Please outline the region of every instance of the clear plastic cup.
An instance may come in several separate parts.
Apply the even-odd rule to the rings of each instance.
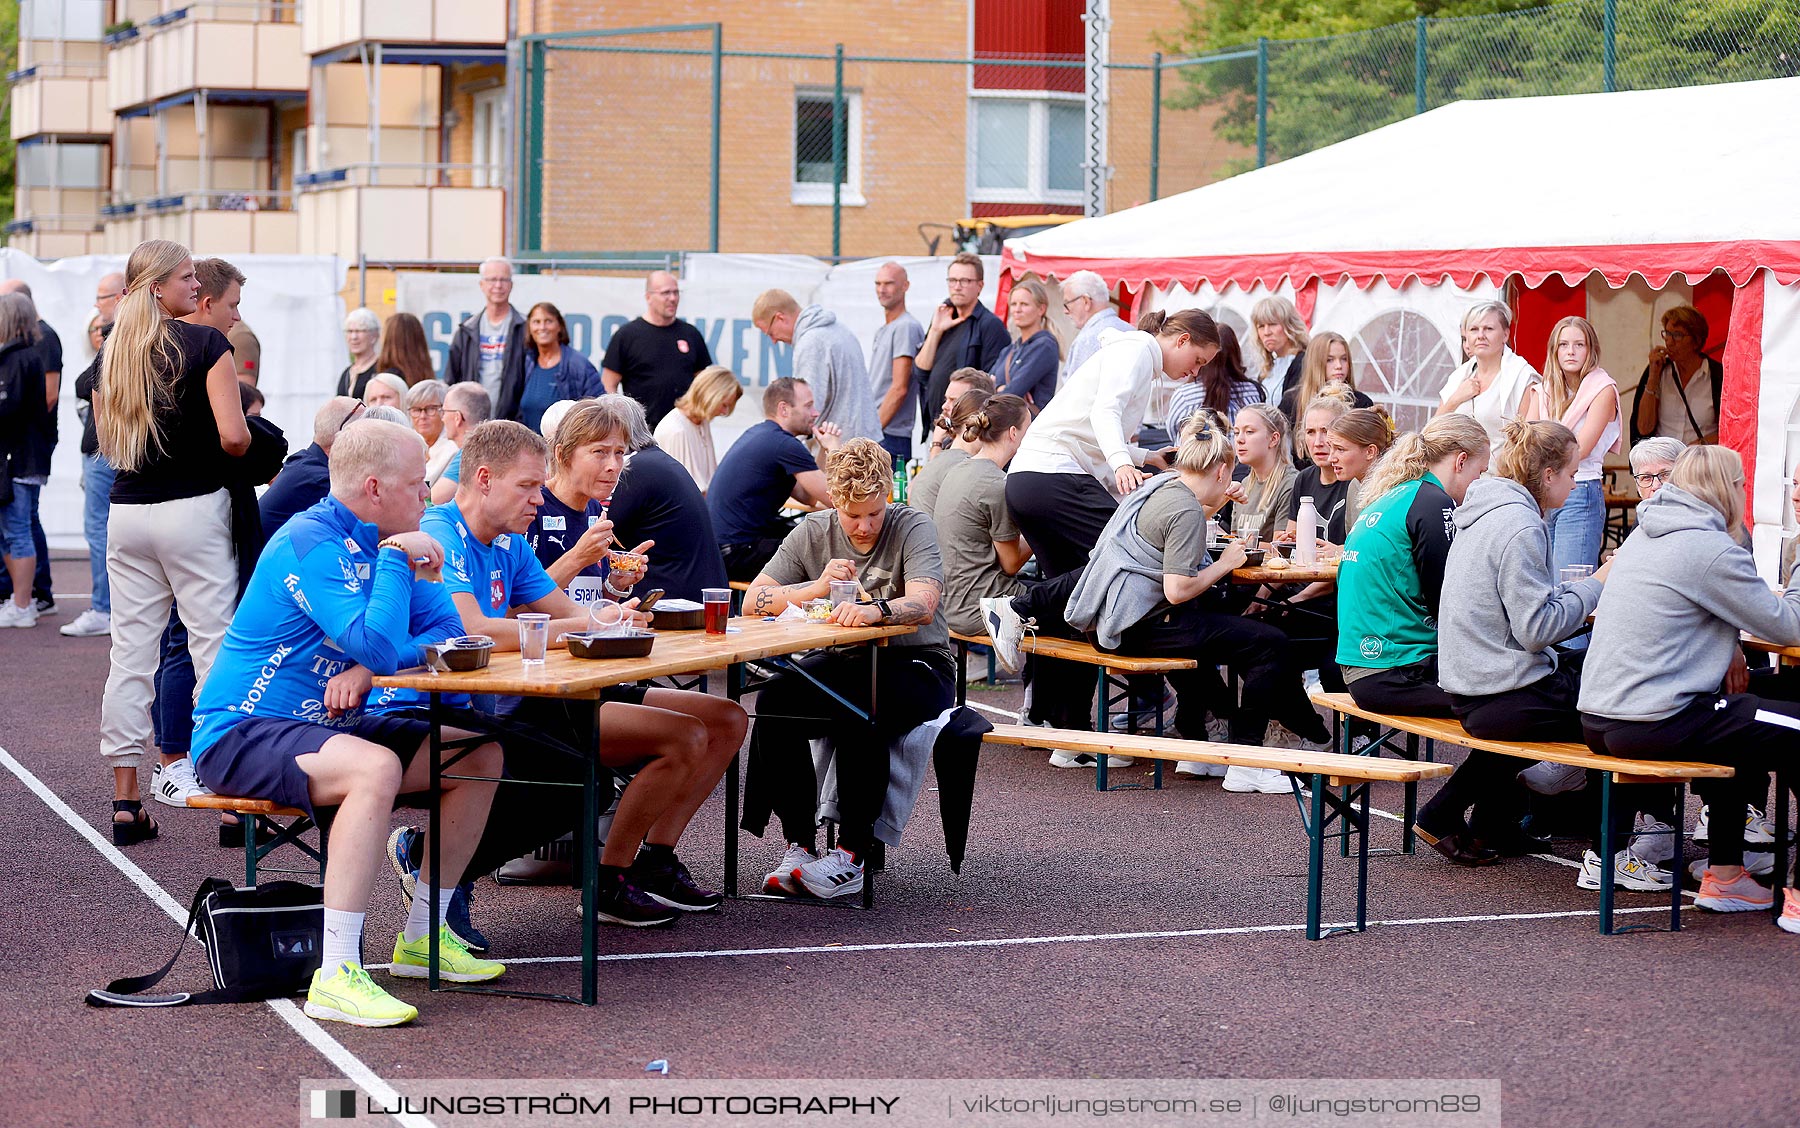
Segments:
[[[727,633],[731,599],[731,588],[707,588],[702,590],[704,609],[704,633],[722,635]]]
[[[831,603],[834,608],[846,602],[854,604],[857,598],[859,584],[856,580],[834,580],[829,582],[829,595]]]
[[[520,636],[519,645],[522,663],[527,666],[542,666],[546,659],[550,615],[542,613],[523,613],[518,616]]]
[[[1585,579],[1592,575],[1595,570],[1594,565],[1576,564],[1564,566],[1560,572],[1560,580],[1565,583],[1575,583]]]
[[[588,631],[603,635],[617,634],[626,628],[625,615],[622,607],[617,601],[602,598],[589,605],[588,618]]]

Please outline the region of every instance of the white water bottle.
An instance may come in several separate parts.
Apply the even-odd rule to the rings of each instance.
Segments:
[[[1305,567],[1315,566],[1317,561],[1318,512],[1311,496],[1303,496],[1296,517],[1296,543],[1294,551],[1295,564]]]

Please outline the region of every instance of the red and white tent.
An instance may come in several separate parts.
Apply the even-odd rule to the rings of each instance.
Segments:
[[[1587,314],[1601,333],[1602,359],[1630,400],[1663,309],[1692,303],[1710,320],[1710,351],[1726,365],[1721,440],[1744,454],[1750,473],[1759,560],[1770,561],[1789,518],[1784,484],[1800,459],[1800,151],[1786,135],[1800,119],[1800,78],[1651,91],[1459,102],[1299,157],[1166,199],[1006,242],[1002,272],[1062,278],[1079,269],[1091,269],[1150,307],[1208,306],[1241,328],[1253,300],[1274,291],[1293,298],[1314,331],[1333,328],[1351,337],[1364,389],[1414,414],[1432,402],[1458,352],[1457,319],[1469,302],[1509,287],[1516,308],[1515,349],[1540,366],[1551,323],[1567,313]]]

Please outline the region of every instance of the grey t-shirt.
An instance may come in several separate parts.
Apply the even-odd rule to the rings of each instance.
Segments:
[[[1145,502],[1138,516],[1137,530],[1152,545],[1162,551],[1164,575],[1191,577],[1200,573],[1206,558],[1206,515],[1203,507],[1191,491],[1177,481],[1157,489]]]
[[[1258,483],[1253,473],[1241,481],[1247,496],[1247,503],[1233,505],[1232,526],[1240,535],[1247,530],[1257,531],[1265,545],[1273,536],[1277,523],[1285,526],[1292,499],[1292,493],[1298,472],[1285,457],[1279,457],[1275,469],[1267,481]]]
[[[915,358],[925,336],[925,328],[909,313],[902,313],[900,317],[881,326],[873,338],[868,365],[871,387],[877,412],[891,386],[893,361],[902,357]],[[912,436],[916,423],[917,390],[915,383],[909,379],[905,396],[893,419],[882,429],[887,436],[904,437]]]
[[[926,462],[909,486],[907,499],[910,506],[923,512],[926,516],[935,518],[935,507],[944,478],[955,467],[970,460],[970,455],[964,451],[951,448],[941,452],[935,457]]]
[[[984,597],[1011,596],[1022,590],[1022,582],[1002,571],[993,543],[1016,539],[1021,533],[1008,510],[1005,499],[1006,471],[985,458],[968,458],[943,477],[934,517],[944,567],[945,585],[941,612],[950,629],[967,634],[986,634],[979,602]]]
[[[797,525],[762,571],[779,584],[788,585],[817,580],[832,559],[845,559],[855,564],[860,585],[871,598],[892,600],[903,597],[908,579],[929,579],[943,584],[943,571],[935,527],[928,517],[907,505],[889,505],[881,532],[869,553],[859,552],[842,530],[835,509],[810,514]],[[936,647],[949,657],[947,628],[941,611],[912,634],[891,639],[890,646]]]

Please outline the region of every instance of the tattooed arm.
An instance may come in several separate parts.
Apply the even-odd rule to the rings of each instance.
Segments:
[[[942,586],[938,580],[929,578],[907,580],[902,596],[889,601],[890,613],[884,618],[879,607],[869,604],[844,604],[835,609],[832,622],[847,626],[900,625],[924,625],[932,621],[940,601]]]
[[[813,598],[828,598],[831,580],[853,580],[857,578],[854,565],[848,560],[834,559],[829,561],[822,575],[816,580],[783,585],[766,573],[761,573],[752,581],[743,603],[743,613],[750,617],[764,617],[780,614],[790,603],[800,603]]]

